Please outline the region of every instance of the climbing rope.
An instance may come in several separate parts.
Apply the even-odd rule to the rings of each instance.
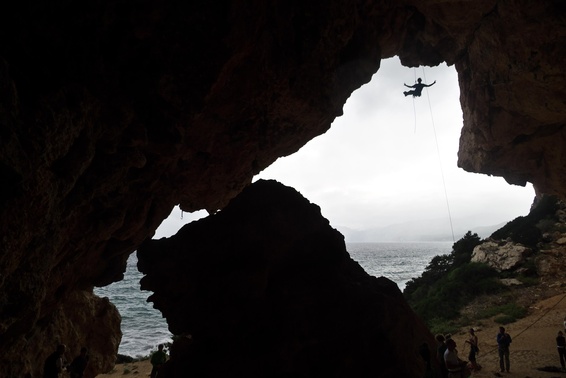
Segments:
[[[417,125],[417,120],[415,102],[415,96],[413,96],[413,101],[414,119],[414,132],[416,135]],[[417,83],[417,78],[416,67],[414,67],[414,83]]]
[[[557,301],[554,305],[549,308],[539,317],[517,334],[513,336],[514,339],[518,338],[521,335],[526,331],[532,327],[542,319],[553,309],[565,298],[566,298],[566,294],[564,294],[561,299]],[[498,347],[494,347],[494,348],[490,350],[486,353],[483,353],[483,355],[492,353],[497,350],[498,350]]]
[[[433,130],[438,158],[439,162],[440,170],[444,192],[448,215],[450,224],[453,242],[455,242],[455,238],[452,219],[450,206],[449,203],[444,174],[438,141],[435,125],[431,103],[430,96],[428,91],[428,87],[425,87],[426,91],[429,108]],[[415,101],[413,96],[413,103],[415,118],[415,134],[416,132],[416,118]],[[427,82],[426,77],[424,66],[422,68],[423,74],[423,78],[425,83]],[[414,69],[415,77],[415,82],[417,81],[416,76],[416,68]]]

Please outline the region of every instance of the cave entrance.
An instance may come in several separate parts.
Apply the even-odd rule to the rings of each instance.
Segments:
[[[463,119],[456,68],[442,64],[436,67],[426,67],[424,77],[422,67],[415,69],[401,66],[398,57],[381,61],[381,67],[371,81],[354,92],[345,104],[343,116],[336,119],[328,132],[314,139],[293,155],[279,159],[256,178],[274,179],[294,188],[312,202],[320,206],[323,214],[344,236],[351,255],[372,275],[385,276],[396,281],[402,290],[409,274],[412,278],[419,275],[433,256],[450,252],[453,239],[446,201],[448,197],[455,237],[457,241],[469,230],[483,237],[487,237],[504,223],[528,212],[534,197],[534,190],[530,184],[525,187],[511,186],[502,178],[465,172],[457,166],[457,155]],[[373,262],[370,255],[378,253],[377,243],[392,243],[387,249],[398,251],[393,256],[400,256],[399,245],[408,242],[427,243],[436,242],[444,244],[429,252],[425,244],[419,256],[425,256],[417,262],[415,256],[400,260],[393,258],[388,262]],[[405,97],[403,83],[412,84],[419,76],[428,83],[437,82],[432,88],[425,88],[420,98]],[[361,250],[358,257],[354,256],[353,249]],[[392,264],[397,264],[398,270],[392,269]]]
[[[426,68],[426,79],[437,83],[430,89],[431,111],[425,90],[420,98],[405,97],[403,83],[413,83],[416,70],[402,66],[396,57],[382,61],[381,67],[369,83],[355,91],[344,106],[344,115],[336,119],[329,131],[311,141],[295,154],[278,160],[255,178],[274,179],[297,190],[310,201],[320,206],[323,214],[345,237],[348,251],[370,275],[390,277],[402,289],[408,280],[419,275],[434,255],[450,253],[453,242],[446,207],[446,201],[439,164],[439,153],[446,180],[446,186],[457,240],[470,229],[483,237],[492,227],[528,213],[534,194],[532,186],[518,187],[509,185],[502,178],[468,173],[457,167],[457,154],[462,121],[457,74],[454,68],[444,65]],[[150,293],[139,291],[140,274],[136,267],[136,257],[134,253],[130,258],[125,275],[128,279],[97,290],[98,295],[107,296],[118,308],[123,318],[122,330],[124,334],[119,353],[131,355],[147,355],[170,336],[165,321],[146,299]],[[204,211],[188,214],[176,207],[156,232],[155,239],[171,235],[185,224],[207,215]],[[140,336],[139,327],[143,320],[147,321],[143,328],[156,333]],[[133,350],[131,342],[139,343],[140,351]],[[126,303],[128,297],[137,299],[133,303]],[[432,130],[432,112],[436,130]],[[129,285],[127,293],[120,291]]]

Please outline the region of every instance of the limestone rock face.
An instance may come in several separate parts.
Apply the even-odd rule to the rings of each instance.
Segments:
[[[177,203],[186,211],[221,209],[248,185],[254,175],[280,157],[294,153],[311,139],[327,130],[352,92],[371,79],[383,58],[399,55],[405,65],[436,65],[444,60],[458,69],[464,119],[458,164],[469,171],[503,176],[511,183],[533,182],[540,193],[556,193],[566,197],[566,166],[563,162],[565,139],[565,4],[560,1],[440,1],[436,0],[376,1],[347,0],[327,2],[251,1],[193,1],[175,0],[126,2],[85,0],[78,2],[13,1],[0,16],[0,233],[0,349],[5,360],[22,367],[36,356],[25,344],[42,345],[52,336],[46,332],[54,314],[77,294],[121,279],[128,255],[150,236]],[[18,376],[31,373],[23,367]],[[92,332],[87,323],[81,332]]]
[[[541,193],[564,195],[565,170],[556,168],[563,165],[562,150],[566,136],[564,128],[566,113],[564,98],[566,87],[566,74],[557,66],[566,62],[566,52],[559,44],[566,41],[560,30],[564,30],[566,9],[564,3],[549,1],[523,3],[510,1],[496,3],[489,13],[485,14],[477,27],[464,55],[456,61],[461,91],[461,100],[464,116],[464,127],[461,134],[458,165],[469,171],[501,176],[511,183],[523,185],[528,181],[533,183]]]
[[[85,371],[85,376],[93,377],[102,371],[108,371],[112,369],[121,339],[120,322],[121,318],[115,306],[106,298],[99,298],[90,291],[77,290],[41,322],[37,323],[27,339],[21,339],[12,345],[14,349],[27,351],[18,359],[12,360],[5,357],[11,353],[3,353],[0,357],[0,362],[2,377],[20,377],[22,371],[28,372],[34,377],[43,377],[43,363],[48,356],[56,350],[58,344],[66,344],[65,360],[69,363],[80,354],[81,346],[86,346],[89,351],[89,362]]]
[[[520,244],[509,241],[498,242],[496,241],[487,241],[475,247],[472,253],[471,262],[485,263],[500,272],[503,271],[513,270],[520,266],[532,253],[531,249]]]
[[[566,246],[557,246],[553,248],[542,250],[536,260],[537,273],[543,277],[553,277],[556,281],[560,281],[562,283],[566,283],[566,268],[564,260],[566,256]]]
[[[433,338],[407,305],[396,284],[386,279],[369,276],[347,253],[342,235],[322,217],[319,207],[310,203],[293,189],[273,181],[260,180],[247,188],[223,210],[215,215],[184,226],[174,237],[145,242],[138,251],[138,267],[146,275],[142,280],[142,289],[154,292],[150,299],[168,320],[170,330],[175,334],[192,336],[191,345],[186,339],[173,346],[165,377],[197,376],[220,377],[266,377],[289,376],[314,377],[356,377],[369,376],[392,377],[415,377],[424,375],[424,361],[418,356],[420,344],[427,342],[431,351],[436,350]]]

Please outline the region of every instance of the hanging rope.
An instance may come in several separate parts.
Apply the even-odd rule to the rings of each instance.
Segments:
[[[449,218],[453,242],[455,242],[454,230],[453,227],[451,213],[446,186],[442,164],[442,161],[437,137],[433,115],[432,109],[429,92],[427,86],[426,89],[427,96],[433,129],[436,146],[440,169],[444,191],[446,204]],[[425,73],[424,66],[422,68],[423,74],[423,78],[425,83],[427,82]],[[416,69],[415,74],[416,76]]]
[[[413,100],[414,118],[414,132],[416,135],[417,124],[417,120],[415,102],[415,98],[413,95]],[[414,82],[416,85],[417,81],[417,76],[416,67],[414,67]]]

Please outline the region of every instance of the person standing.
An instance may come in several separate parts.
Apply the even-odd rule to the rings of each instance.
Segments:
[[[470,336],[469,339],[465,341],[466,343],[470,344],[470,351],[468,356],[468,360],[470,361],[471,366],[474,371],[480,370],[481,367],[477,364],[476,357],[477,353],[479,352],[478,343],[478,338],[475,334],[475,332],[473,328],[472,327],[469,331]]]
[[[510,368],[509,347],[512,340],[510,335],[505,332],[505,327],[499,327],[499,332],[497,335],[497,340],[499,356],[500,371],[503,372],[505,371],[510,372]]]
[[[66,362],[64,358],[64,354],[66,350],[66,347],[63,343],[57,346],[56,352],[54,352],[45,360],[43,378],[59,378],[60,373],[62,373],[65,366]]]
[[[80,355],[75,358],[71,363],[68,368],[71,378],[82,378],[88,362],[88,351],[86,347],[81,347]]]
[[[566,339],[564,336],[562,331],[559,331],[557,336],[556,339],[557,348],[562,369],[562,371],[566,371]]]
[[[150,376],[152,378],[156,378],[158,375],[159,370],[162,365],[166,363],[167,357],[167,356],[164,350],[163,352],[164,345],[160,344],[157,351],[153,353],[151,357],[150,362],[152,365],[152,370]]]
[[[440,366],[440,374],[441,378],[447,378],[448,373],[444,359],[444,354],[447,348],[444,335],[440,334],[436,334],[435,338],[437,342],[437,359]]]

